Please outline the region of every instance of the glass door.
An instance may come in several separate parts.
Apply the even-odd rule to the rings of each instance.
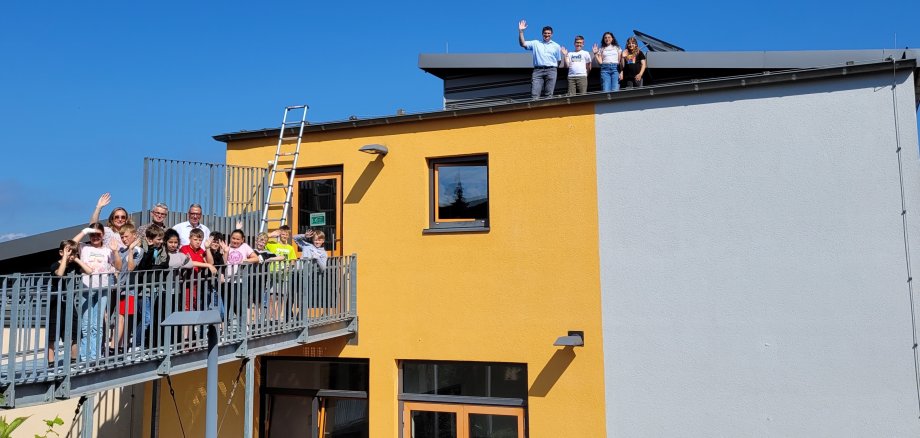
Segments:
[[[403,410],[403,438],[524,438],[524,408],[475,405],[410,402],[405,402]]]
[[[295,234],[301,234],[310,228],[321,231],[325,234],[325,249],[330,256],[340,256],[342,252],[341,210],[342,206],[341,188],[342,172],[329,172],[300,175],[296,176],[294,185],[295,191],[293,203],[294,214],[292,219]]]

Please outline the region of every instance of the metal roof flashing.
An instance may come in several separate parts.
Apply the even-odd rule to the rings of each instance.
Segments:
[[[903,59],[878,59],[863,62],[851,61],[829,66],[768,71],[753,74],[669,83],[613,92],[595,92],[574,96],[565,96],[536,100],[519,100],[506,103],[487,102],[482,105],[471,105],[463,108],[439,110],[427,112],[385,116],[363,119],[317,123],[306,126],[304,132],[319,132],[344,129],[387,125],[500,112],[525,110],[563,105],[625,100],[640,98],[653,98],[657,96],[702,92],[721,89],[748,87],[807,80],[827,79],[851,75],[876,73],[891,69],[900,70],[909,69],[917,72],[917,60],[916,56]],[[266,129],[219,134],[212,137],[217,141],[227,143],[234,141],[278,136],[279,128]],[[692,56],[694,52],[659,52],[660,55]],[[920,102],[920,91],[915,98]],[[920,90],[919,83],[915,90]]]

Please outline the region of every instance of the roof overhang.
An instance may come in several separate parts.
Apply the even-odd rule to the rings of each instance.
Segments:
[[[779,71],[768,71],[752,74],[720,78],[694,80],[650,86],[615,92],[597,92],[574,96],[566,96],[547,99],[518,101],[507,103],[472,106],[460,109],[444,110],[411,114],[386,116],[372,118],[331,122],[307,125],[304,129],[304,133],[319,132],[364,127],[383,126],[428,120],[512,111],[571,104],[615,101],[677,94],[698,93],[720,89],[749,87],[790,82],[815,80],[896,70],[917,70],[917,62],[915,58],[885,60],[884,61],[844,63],[836,66]],[[279,128],[267,129],[220,134],[212,137],[217,141],[226,142],[269,137],[278,138]],[[663,54],[683,54],[689,52],[666,52]],[[296,135],[292,127],[287,134]]]

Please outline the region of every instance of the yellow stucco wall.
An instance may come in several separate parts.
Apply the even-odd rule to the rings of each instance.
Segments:
[[[205,436],[206,400],[206,370],[201,370],[179,374],[171,377],[175,398],[174,403],[166,377],[160,380],[159,437],[201,437]],[[221,364],[218,369],[218,438],[243,437],[245,394],[245,369],[240,373],[241,361],[235,361]],[[142,437],[150,436],[151,407],[150,396],[145,401],[143,414],[144,418]],[[153,382],[146,384],[146,393],[151,395]],[[256,414],[259,407],[256,401]],[[179,419],[181,414],[181,426]]]
[[[382,127],[359,128],[306,134],[298,168],[343,165],[343,252],[358,254],[359,345],[345,346],[337,356],[370,359],[370,424],[372,437],[398,437],[398,359],[510,362],[526,363],[529,383],[528,420],[530,437],[593,437],[605,435],[604,394],[598,256],[594,108],[587,104],[408,123]],[[489,154],[490,231],[486,233],[422,235],[428,225],[429,177],[426,159],[469,154]],[[274,156],[275,138],[231,142],[227,152],[227,164],[262,166]],[[586,346],[566,351],[552,345],[553,341],[570,330],[585,330]],[[356,151],[369,142],[386,145],[391,152],[375,165],[375,157]]]

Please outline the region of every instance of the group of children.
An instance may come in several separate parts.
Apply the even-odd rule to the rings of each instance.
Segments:
[[[156,333],[160,316],[158,309],[159,288],[171,272],[182,284],[183,302],[175,305],[186,310],[217,308],[224,312],[221,292],[240,282],[240,267],[245,264],[267,264],[271,271],[279,271],[298,258],[313,265],[321,272],[326,267],[325,236],[321,231],[311,231],[292,237],[290,227],[285,225],[270,233],[260,233],[254,241],[255,249],[248,244],[240,222],[227,238],[220,232],[213,232],[207,237],[201,229],[191,229],[188,245],[180,245],[180,235],[175,229],[148,224],[141,237],[123,208],[116,208],[109,221],[118,220],[117,230],[95,221],[71,239],[61,241],[59,248],[60,259],[51,266],[53,292],[49,301],[48,362],[55,363],[55,346],[64,339],[66,326],[60,326],[66,319],[67,308],[61,294],[63,277],[81,273],[83,287],[69,322],[72,336],[71,357],[85,361],[100,358],[104,345],[112,353],[120,352],[129,345],[134,346],[151,345],[145,340]],[[262,306],[269,310],[268,314],[278,316],[281,303],[275,294],[264,293]],[[116,303],[109,303],[109,297],[117,300],[117,319],[111,332],[107,332],[109,315],[115,311]],[[298,243],[303,255],[299,258],[293,243]],[[190,334],[185,329],[183,339]],[[81,242],[88,235],[88,243]]]

